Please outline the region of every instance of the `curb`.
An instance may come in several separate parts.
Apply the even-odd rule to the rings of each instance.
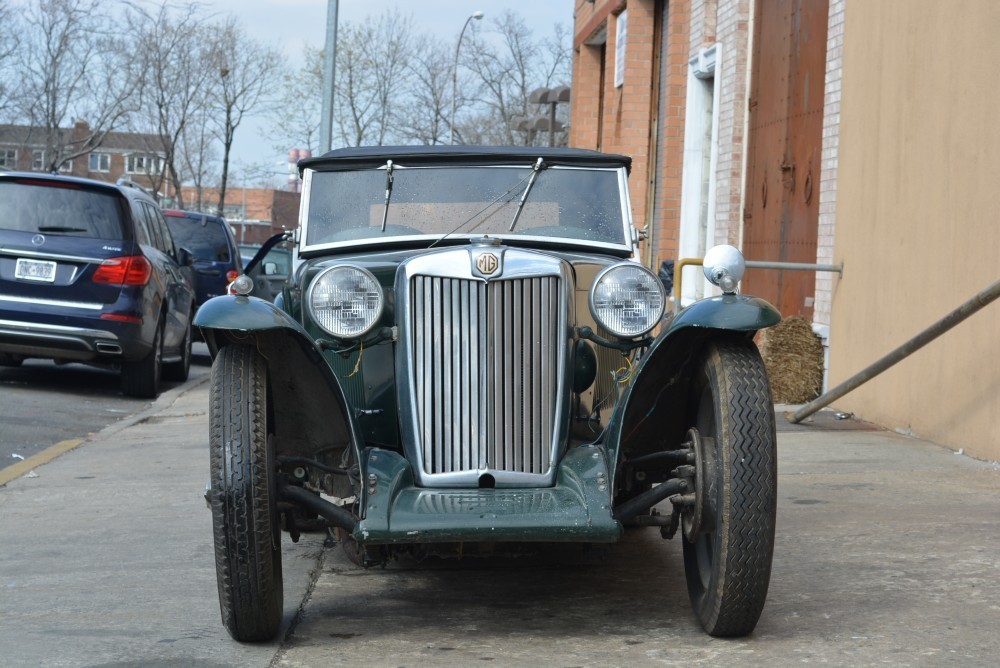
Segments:
[[[17,463],[0,470],[0,487],[29,474],[37,468],[45,465],[85,443],[101,441],[168,409],[185,393],[197,389],[208,382],[210,375],[188,383],[184,383],[159,395],[148,408],[108,425],[99,431],[84,438],[69,439],[58,442],[33,455]]]

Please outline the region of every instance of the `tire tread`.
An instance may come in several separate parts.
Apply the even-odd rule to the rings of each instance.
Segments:
[[[280,546],[273,545],[273,522],[277,521],[270,509],[272,501],[268,485],[266,420],[262,411],[265,404],[266,371],[262,359],[247,346],[228,346],[221,349],[213,367],[210,410],[211,500],[219,597],[223,624],[234,639],[242,641],[263,641],[272,639],[279,629],[282,616],[282,593],[280,567]]]

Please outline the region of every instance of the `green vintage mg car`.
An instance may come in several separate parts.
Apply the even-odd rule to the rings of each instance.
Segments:
[[[213,516],[219,594],[224,625],[237,641],[273,638],[282,622],[281,533],[295,539],[306,522],[332,526],[356,563],[373,564],[402,555],[494,554],[518,547],[555,543],[608,544],[622,540],[628,527],[642,527],[682,541],[686,579],[695,614],[710,635],[735,637],[753,631],[767,596],[774,541],[776,494],[776,440],[771,393],[753,334],[780,319],[773,306],[737,291],[745,262],[735,247],[715,247],[705,256],[704,271],[718,293],[672,312],[660,279],[640,263],[627,186],[630,158],[576,149],[465,147],[382,147],[337,150],[299,163],[304,182],[299,227],[294,233],[293,272],[273,303],[249,296],[251,279],[243,275],[195,316],[213,355],[210,418],[211,477],[207,493]]]

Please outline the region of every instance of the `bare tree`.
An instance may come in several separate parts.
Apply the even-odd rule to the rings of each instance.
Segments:
[[[369,144],[382,145],[389,139],[398,139],[394,129],[403,98],[408,59],[412,57],[411,45],[412,39],[411,20],[394,11],[386,11],[376,21],[369,18],[359,25],[346,24],[338,29],[337,69],[335,104],[342,143],[351,146]]]
[[[475,32],[470,48],[471,55],[467,64],[481,83],[481,110],[474,118],[474,123],[465,125],[464,136],[482,143],[510,145],[528,143],[529,134],[515,131],[516,120],[528,116],[531,111],[528,99],[531,91],[542,86],[549,87],[568,80],[569,48],[560,46],[566,33],[557,25],[554,38],[546,42],[538,43],[533,38],[532,32],[518,14],[508,10],[492,20],[494,34],[500,39],[489,39],[481,32]]]
[[[236,130],[247,115],[268,101],[268,96],[277,82],[282,68],[282,57],[277,50],[250,39],[234,17],[230,17],[216,33],[215,56],[217,78],[213,87],[219,90],[219,96],[212,95],[217,107],[214,115],[219,126],[223,150],[221,179],[219,189],[218,209],[221,213],[224,209],[229,170],[230,156]]]
[[[388,142],[441,144],[449,130],[454,46],[429,35],[413,35],[407,19],[389,11],[380,17],[338,27],[338,42],[335,117],[342,145],[383,144]],[[563,27],[556,25],[550,37],[537,41],[520,16],[508,11],[493,20],[490,32],[471,24],[462,48],[461,84],[458,88],[456,136],[461,143],[526,144],[532,140],[531,134],[514,129],[519,118],[548,111],[528,103],[529,92],[541,86],[553,87],[569,82],[571,65],[569,35]],[[279,139],[313,149],[319,125],[319,94],[322,84],[322,51],[307,50],[302,69],[286,76],[286,94],[273,123]],[[566,108],[556,110],[565,117]]]
[[[120,37],[114,18],[103,13],[104,4],[96,0],[40,0],[29,5],[24,13],[24,47],[18,50],[19,85],[16,94],[23,117],[44,134],[45,169],[54,171],[69,160],[88,153],[101,144],[108,133],[121,124],[135,108],[143,80],[125,41]],[[63,123],[79,118],[87,119],[90,130],[81,137],[62,131]]]
[[[8,0],[0,0],[0,120],[4,119],[8,111],[12,106],[12,89],[14,72],[13,63],[13,57],[18,51],[20,42],[19,37],[19,23]]]
[[[189,126],[208,105],[209,83],[215,72],[204,64],[212,61],[211,35],[196,3],[190,3],[177,7],[168,0],[151,9],[138,5],[131,5],[127,15],[132,39],[143,48],[137,50],[147,79],[145,107],[148,111],[145,123],[159,138],[159,148],[163,155],[164,167],[161,173],[152,175],[157,192],[163,192],[165,183],[169,182],[178,206],[183,206],[182,182],[183,176],[183,160],[180,154],[182,137]]]
[[[323,74],[322,69],[323,51],[307,45],[303,50],[302,65],[298,70],[286,70],[282,76],[283,85],[281,87],[283,94],[278,102],[270,110],[269,116],[273,130],[270,137],[277,143],[276,148],[284,151],[290,147],[305,148],[314,153],[318,148],[319,127],[321,112],[321,97],[319,93],[323,85]]]
[[[404,140],[427,145],[447,143],[450,121],[452,50],[446,44],[422,34],[414,41],[413,56],[408,69],[409,78],[407,113],[400,117],[399,132]],[[468,87],[463,84],[462,90]]]
[[[199,211],[208,211],[208,204],[205,200],[204,193],[206,187],[218,182],[219,174],[218,142],[219,138],[209,108],[194,109],[191,121],[181,134],[178,146],[179,161],[182,167],[184,178],[194,189],[194,200],[187,203],[187,207]]]

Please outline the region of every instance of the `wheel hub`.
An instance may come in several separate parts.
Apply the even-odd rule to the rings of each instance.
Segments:
[[[692,484],[693,492],[689,497],[689,502],[684,505],[682,513],[682,526],[685,538],[693,543],[699,535],[712,532],[715,528],[716,493],[715,458],[715,442],[713,438],[703,437],[697,429],[693,427],[687,431],[687,441],[694,456],[694,474]]]

